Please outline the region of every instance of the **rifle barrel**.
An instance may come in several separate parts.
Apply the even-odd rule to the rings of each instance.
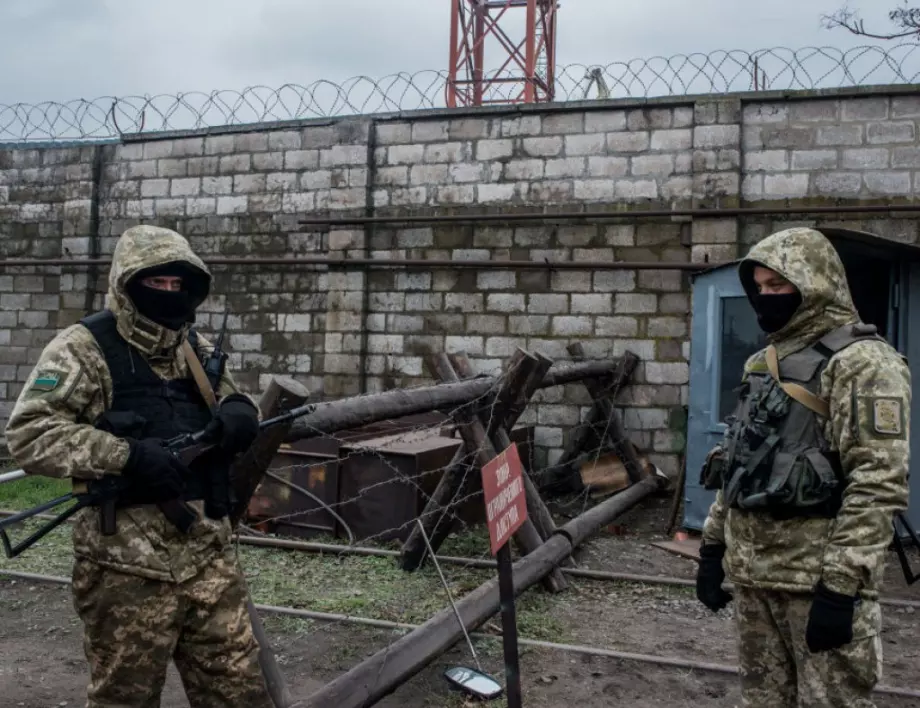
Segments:
[[[260,430],[272,427],[278,424],[293,420],[302,416],[313,412],[317,408],[317,403],[308,403],[271,418],[264,420],[260,423]]]

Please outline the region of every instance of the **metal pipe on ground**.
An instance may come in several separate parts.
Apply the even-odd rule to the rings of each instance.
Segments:
[[[369,548],[362,546],[340,546],[333,543],[319,543],[312,541],[294,541],[284,538],[273,538],[269,536],[250,536],[243,533],[233,537],[243,545],[292,551],[305,551],[309,553],[338,553],[344,555],[367,556],[376,556],[382,558],[398,558],[402,554],[398,551],[390,551],[384,548]],[[671,575],[642,575],[635,573],[619,573],[607,570],[593,570],[589,568],[570,568],[562,567],[562,573],[577,578],[607,582],[638,583],[649,585],[661,585],[692,588],[696,586],[696,582],[691,578],[681,578]],[[464,558],[460,556],[446,556],[438,555],[438,562],[470,568],[482,568],[495,571],[497,565],[494,560],[487,560],[483,558]],[[904,600],[893,597],[879,597],[879,603],[891,607],[910,607],[920,610],[920,600]],[[20,512],[0,508],[0,516],[11,516]],[[34,518],[50,520],[54,518],[51,514],[36,514]],[[733,589],[732,583],[726,583],[725,587],[728,591]]]
[[[376,548],[299,541],[262,536],[239,534],[233,538],[243,545],[284,550],[293,550],[309,552],[325,552],[350,555],[399,558],[401,554],[399,551]],[[562,573],[569,576],[593,580],[684,587],[695,587],[694,579],[672,576],[636,574],[580,568],[561,567]],[[466,567],[496,570],[498,564],[493,560],[453,556],[437,555],[437,560],[442,563]],[[879,597],[880,604],[895,607],[920,609],[920,600]],[[19,512],[12,510],[0,510],[0,516],[10,516]],[[38,514],[34,518],[50,520],[55,517],[48,514]],[[732,583],[727,583],[723,586],[729,590],[733,589]]]
[[[357,665],[302,701],[305,708],[335,705],[339,708],[367,708],[389,694],[462,638],[462,631],[451,607],[438,613],[421,626]],[[514,593],[518,595],[542,579],[589,536],[658,489],[662,481],[656,475],[643,479],[609,500],[591,509],[562,527],[535,551],[520,559],[513,566]],[[466,628],[476,629],[500,609],[498,579],[494,578],[461,599],[456,606]]]
[[[15,481],[24,478],[27,474],[21,469],[16,470],[0,474],[0,484]]]
[[[355,555],[399,558],[402,553],[393,550],[289,540],[260,536],[241,535],[235,537],[242,545],[277,549],[337,553],[345,555]],[[568,576],[594,580],[685,587],[695,587],[695,580],[691,578],[636,574],[580,568],[562,567],[561,572]],[[442,563],[467,567],[496,570],[498,564],[493,560],[437,555],[437,560]],[[908,607],[920,609],[920,601],[894,598],[879,597],[880,604],[896,607]],[[729,590],[733,589],[732,583],[727,583],[723,586]],[[0,514],[15,512],[0,512]]]
[[[678,657],[668,657],[610,650],[598,647],[558,643],[524,638],[519,638],[518,642],[523,646],[527,646],[571,653],[604,657],[683,669],[706,671],[711,673],[738,674],[738,667],[730,665],[689,660]],[[420,625],[306,610],[281,606],[256,604],[255,608],[261,612],[328,622],[337,622],[399,631],[420,629]],[[58,584],[70,584],[70,578],[4,570],[0,569],[0,577]],[[878,686],[875,690],[876,694],[920,698],[920,690],[886,686]],[[499,639],[500,635],[475,632],[470,636],[479,639]],[[294,706],[302,706],[302,702],[297,702]]]

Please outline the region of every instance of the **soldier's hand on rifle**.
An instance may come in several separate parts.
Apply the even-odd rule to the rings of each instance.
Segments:
[[[241,394],[233,393],[222,399],[214,420],[209,426],[211,435],[217,440],[221,448],[232,455],[244,452],[250,447],[258,435],[259,431],[259,422],[258,411],[249,398]]]
[[[147,503],[157,503],[174,499],[180,496],[184,488],[184,478],[191,474],[185,465],[163,445],[161,440],[151,438],[136,440],[128,438],[130,453],[121,475],[132,485],[132,497]]]

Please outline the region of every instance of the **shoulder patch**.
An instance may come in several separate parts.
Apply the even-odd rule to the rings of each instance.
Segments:
[[[68,373],[45,369],[37,372],[29,389],[30,392],[41,393],[47,393],[53,391],[64,383],[67,378]]]
[[[892,398],[880,397],[872,399],[872,423],[874,432],[881,435],[896,436],[902,436],[904,429],[904,412],[901,398]]]
[[[67,398],[73,383],[81,377],[71,380],[70,372],[56,369],[44,368],[36,371],[32,377],[30,382],[25,390],[24,398],[27,400],[39,398],[58,399],[62,397]]]

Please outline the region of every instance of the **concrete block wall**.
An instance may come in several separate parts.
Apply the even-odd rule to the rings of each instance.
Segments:
[[[712,96],[638,102],[623,101],[375,116],[173,135],[94,146],[0,147],[0,252],[5,257],[81,257],[110,254],[118,234],[135,223],[156,223],[182,231],[203,257],[328,256],[345,262],[334,266],[214,266],[215,288],[198,319],[205,334],[215,329],[228,309],[230,365],[246,388],[257,393],[276,372],[294,375],[320,396],[335,397],[427,382],[427,353],[464,350],[481,371],[495,372],[518,345],[564,362],[568,343],[581,340],[591,357],[615,356],[629,348],[642,360],[624,397],[626,426],[635,442],[665,471],[675,475],[684,443],[684,408],[688,399],[690,284],[685,272],[663,268],[586,269],[362,268],[347,265],[349,259],[503,260],[604,262],[699,263],[733,260],[772,229],[791,222],[750,218],[618,219],[615,212],[629,208],[768,206],[911,200],[917,188],[919,100],[903,87],[854,92]],[[102,303],[106,269],[16,267],[0,271],[0,419],[4,419],[40,349],[56,331]],[[528,211],[608,211],[612,217],[599,223],[316,228],[299,225],[298,218],[313,215],[417,215]],[[536,425],[540,461],[553,461],[587,410],[588,396],[578,385],[542,392],[523,420]],[[916,220],[882,233],[901,242],[916,243]]]

